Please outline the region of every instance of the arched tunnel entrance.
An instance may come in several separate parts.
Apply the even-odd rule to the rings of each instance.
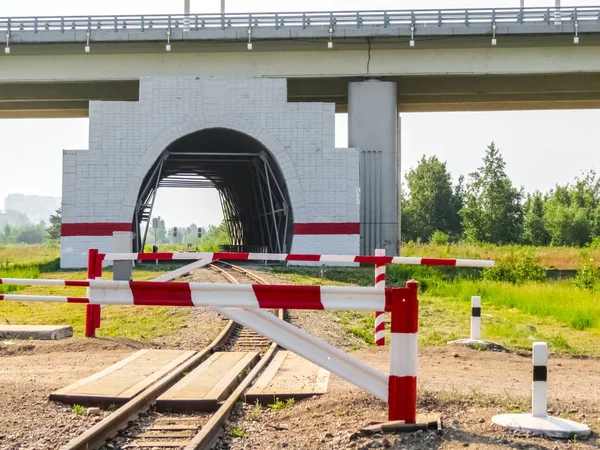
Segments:
[[[256,139],[238,131],[224,128],[210,128],[191,133],[171,143],[164,151],[144,179],[138,195],[133,222],[135,232],[134,251],[143,251],[157,191],[160,187],[179,188],[216,188],[219,193],[224,218],[234,249],[238,251],[285,253],[289,251],[293,235],[293,218],[291,204],[284,176],[270,151]],[[202,205],[189,204],[189,208],[202,208]]]

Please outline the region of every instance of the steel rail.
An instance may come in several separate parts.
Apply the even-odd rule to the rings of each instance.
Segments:
[[[166,391],[182,377],[184,372],[188,372],[197,366],[218,348],[224,345],[230,338],[237,324],[233,320],[229,320],[226,326],[211,344],[170,373],[164,378],[125,404],[114,413],[95,425],[84,433],[60,448],[60,450],[86,450],[99,448],[112,438],[116,436],[118,432],[128,427],[130,422],[136,420],[139,415],[147,410],[155,403],[156,399]],[[208,448],[215,443],[219,436],[224,423],[228,418],[232,408],[250,384],[270,361],[277,351],[277,343],[272,343],[267,351],[234,391],[196,435],[187,444],[183,442],[181,448],[187,450]],[[263,278],[242,268],[226,263],[233,269],[261,283],[268,284]],[[240,284],[233,276],[225,271],[211,264],[210,267],[217,271],[234,284]],[[283,320],[285,311],[279,309],[279,318]]]
[[[241,396],[251,383],[266,366],[277,352],[278,344],[272,343],[267,351],[260,360],[242,381],[234,391],[202,428],[199,432],[184,448],[184,450],[198,450],[210,448],[215,444],[219,437],[224,422],[229,418],[230,412]],[[219,262],[263,284],[268,284],[263,278],[240,267],[219,261]],[[235,285],[239,283],[232,275],[212,263],[209,267],[216,271],[226,278]],[[280,319],[284,320],[284,310],[280,309],[278,314]]]
[[[156,400],[160,396],[179,380],[185,372],[192,370],[228,340],[236,325],[231,319],[226,326],[214,340],[199,353],[189,359],[151,387],[143,391],[116,411],[64,446],[60,447],[60,450],[85,450],[96,449],[103,445],[110,439],[117,435],[119,431],[127,428],[129,422],[136,420],[139,415],[147,410]]]

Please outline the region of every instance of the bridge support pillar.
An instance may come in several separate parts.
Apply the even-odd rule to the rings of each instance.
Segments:
[[[349,83],[348,100],[348,139],[350,147],[358,148],[360,152],[360,193],[361,254],[372,255],[375,248],[385,249],[387,254],[394,255],[399,254],[400,231],[399,226],[399,188],[400,170],[399,119],[397,105],[397,84],[393,82],[385,82],[377,80]]]

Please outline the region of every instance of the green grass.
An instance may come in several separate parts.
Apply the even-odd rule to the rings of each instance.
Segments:
[[[35,264],[44,264],[58,259],[60,255],[60,248],[58,244],[35,244],[31,245],[23,244],[12,244],[8,245],[0,245],[0,263],[16,264],[20,265]]]
[[[149,341],[170,334],[187,325],[191,312],[190,308],[155,307],[149,306],[110,306],[102,310],[102,326],[96,333],[98,337],[121,337],[144,341]],[[85,305],[75,304],[32,302],[0,302],[0,322],[15,324],[65,324],[73,326],[74,336],[83,336],[85,328]],[[85,288],[70,288],[39,286],[29,286],[21,290],[18,294],[31,295],[64,295],[76,297],[85,297]],[[73,272],[57,272],[40,274],[39,278],[56,279],[83,280],[88,276],[84,270]],[[151,268],[140,270],[134,270],[134,279],[141,281],[149,280],[167,271],[160,265],[159,269]],[[112,278],[111,270],[105,270],[102,277],[108,280]]]
[[[470,330],[470,300],[473,295],[482,295],[482,319],[483,337],[513,349],[530,349],[533,341],[547,341],[554,352],[583,355],[600,355],[600,295],[575,288],[572,281],[527,282],[520,284],[481,280],[476,271],[457,272],[457,269],[447,268],[437,269],[418,266],[388,266],[388,286],[403,286],[407,279],[414,278],[420,281],[420,329],[419,336],[421,345],[445,345],[448,341],[468,337]],[[291,282],[313,285],[347,284],[373,285],[373,268],[328,268],[324,279],[320,279],[320,269],[313,267],[297,268],[276,268],[270,270],[280,274]],[[374,316],[372,312],[349,311],[337,311],[336,315],[344,330],[371,345],[373,340]]]
[[[81,405],[76,404],[74,405],[73,406],[73,411],[75,415],[82,415],[85,413],[86,409],[85,407]]]
[[[427,291],[430,295],[460,299],[466,302],[470,300],[472,295],[481,295],[486,305],[490,305],[512,309],[517,309],[532,316],[552,318],[563,324],[580,331],[591,329],[600,330],[600,299],[598,295],[584,290],[576,289],[571,281],[562,281],[541,283],[535,282],[530,282],[518,285],[502,282],[486,281],[458,280],[454,282],[441,284],[432,284]]]
[[[431,244],[420,244],[411,242],[402,245],[401,256],[414,256],[448,258],[481,259],[499,260],[511,252],[529,249],[533,251],[539,258],[542,266],[546,269],[572,270],[581,268],[585,260],[592,258],[596,261],[600,261],[600,249],[595,249],[568,247],[538,247],[514,245],[508,246],[500,246],[482,243],[475,244],[463,242],[456,244],[443,245]]]

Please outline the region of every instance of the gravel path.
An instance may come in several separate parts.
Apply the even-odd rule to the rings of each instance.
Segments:
[[[530,391],[531,367],[530,358],[512,354],[483,352],[445,347],[421,349],[419,363],[419,413],[430,413],[442,416],[446,427],[442,433],[420,432],[403,435],[377,435],[363,438],[355,432],[372,421],[386,421],[386,405],[336,376],[331,375],[328,393],[321,397],[302,401],[277,411],[250,405],[237,405],[221,448],[244,449],[351,449],[386,448],[414,450],[419,449],[457,449],[467,447],[478,449],[527,449],[532,450],[573,449],[595,449],[600,448],[600,367],[600,359],[552,358],[549,365],[550,407],[553,415],[563,415],[591,426],[595,433],[586,441],[568,442],[521,435],[491,425],[491,416],[518,407],[528,407]],[[372,348],[354,353],[357,357],[387,372],[389,347],[385,350]],[[243,438],[231,437],[233,429],[247,433]]]
[[[0,449],[13,450],[21,449],[36,450],[56,449],[81,433],[109,413],[102,411],[100,416],[77,415],[72,407],[49,401],[47,396],[52,392],[90,375],[116,362],[135,351],[128,346],[114,343],[107,344],[112,350],[97,350],[101,346],[93,343],[87,351],[79,343],[69,346],[69,342],[63,342],[58,345],[48,345],[29,344],[32,348],[15,351],[11,357],[5,352],[0,358]],[[66,348],[80,348],[81,351],[60,351],[61,345]]]

